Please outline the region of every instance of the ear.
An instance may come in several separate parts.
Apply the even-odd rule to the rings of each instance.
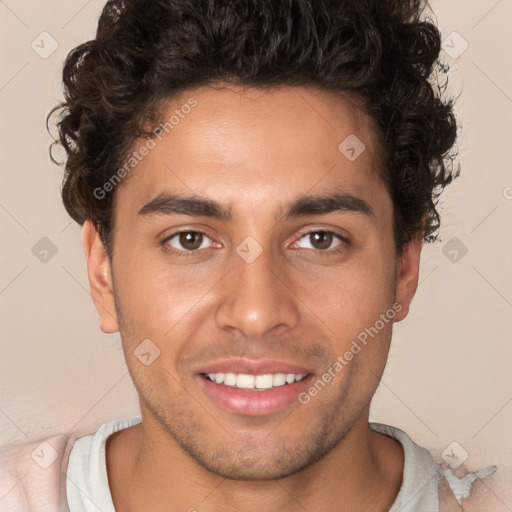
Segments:
[[[90,220],[85,220],[82,230],[82,241],[87,263],[87,269],[92,299],[100,318],[100,327],[103,332],[109,334],[117,332],[119,330],[114,298],[114,289],[112,275],[112,271],[108,255],[95,226]]]
[[[396,294],[395,299],[402,307],[397,313],[394,320],[396,322],[403,320],[407,316],[411,302],[417,289],[418,284],[419,268],[421,251],[423,244],[423,232],[421,231],[407,244],[404,247],[402,253],[397,262],[396,283]]]

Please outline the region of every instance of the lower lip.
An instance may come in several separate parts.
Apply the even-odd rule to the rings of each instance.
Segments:
[[[300,381],[269,389],[251,391],[212,382],[201,374],[196,376],[209,396],[219,405],[224,409],[230,412],[250,416],[260,416],[267,415],[279,412],[285,409],[294,403],[298,404],[298,394],[307,388],[312,377],[312,373]]]

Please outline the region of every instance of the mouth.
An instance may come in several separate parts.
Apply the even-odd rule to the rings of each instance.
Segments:
[[[210,403],[224,411],[244,416],[260,416],[271,415],[301,405],[297,396],[306,389],[314,378],[314,374],[310,371],[297,366],[268,362],[237,361],[235,365],[232,359],[212,366],[206,371],[199,371],[195,376],[197,381]]]

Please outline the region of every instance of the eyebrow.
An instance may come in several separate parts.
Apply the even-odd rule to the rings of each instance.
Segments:
[[[373,209],[366,201],[349,193],[336,191],[326,195],[308,195],[300,197],[285,205],[283,217],[279,220],[284,220],[312,215],[322,215],[339,212],[355,213],[374,216]],[[228,221],[232,219],[232,207],[225,207],[216,201],[209,199],[170,193],[161,193],[142,207],[139,211],[138,215],[163,215],[182,214],[190,216],[203,216],[217,219],[223,221]]]

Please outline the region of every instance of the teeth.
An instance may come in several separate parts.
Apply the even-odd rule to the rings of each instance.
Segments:
[[[272,387],[273,385],[273,376],[270,374],[266,374],[264,375],[260,375],[256,376],[255,381],[255,387],[258,389],[268,389]]]
[[[272,382],[272,385],[275,387],[281,386],[285,384],[286,382],[286,374],[282,373],[278,373],[280,374],[274,374]]]
[[[295,380],[295,375],[293,374],[287,374],[285,379],[288,384],[293,383]]]
[[[236,387],[240,388],[244,388],[253,389],[255,386],[255,376],[253,375],[239,374],[236,377]]]
[[[236,374],[232,373],[227,373],[225,374],[224,375],[224,384],[230,386],[236,386]]]
[[[278,387],[300,381],[306,376],[303,374],[287,374],[283,373],[255,375],[228,373],[208,373],[204,375],[211,381],[229,386],[244,389],[269,389],[273,387]]]

